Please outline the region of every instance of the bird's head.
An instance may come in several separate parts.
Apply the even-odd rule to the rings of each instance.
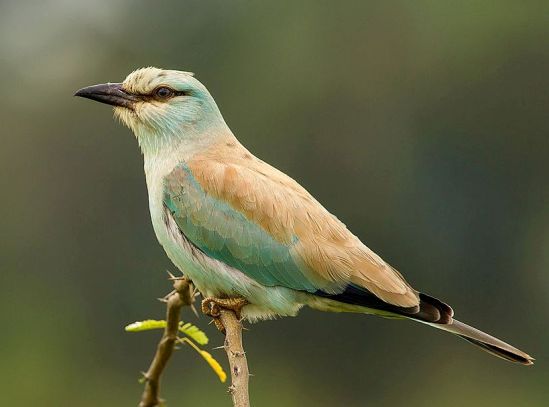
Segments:
[[[152,67],[135,70],[121,83],[109,83],[90,86],[79,90],[74,95],[113,105],[115,115],[134,132],[144,150],[149,147],[156,149],[161,145],[185,138],[190,139],[201,137],[206,133],[210,133],[219,126],[226,126],[213,98],[203,84],[196,79],[192,73],[172,70],[165,70]]]

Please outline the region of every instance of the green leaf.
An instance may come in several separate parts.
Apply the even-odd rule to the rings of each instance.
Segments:
[[[209,341],[207,335],[201,330],[193,324],[189,323],[179,322],[179,331],[192,339],[196,342],[201,345],[206,345]],[[131,332],[138,332],[155,329],[163,329],[167,326],[167,322],[164,320],[146,320],[142,321],[137,321],[133,323],[126,326],[124,331]]]
[[[205,345],[210,341],[204,332],[194,325],[190,323],[185,323],[181,322],[178,330],[188,336],[196,342],[201,345]]]
[[[179,342],[189,344],[195,351],[199,353],[202,357],[209,365],[223,383],[226,381],[227,376],[222,367],[213,357],[210,353],[199,348],[193,341],[193,340],[201,345],[206,345],[209,340],[205,333],[193,324],[189,323],[180,322],[177,330],[190,338],[178,338]],[[137,321],[124,327],[126,332],[139,332],[149,330],[166,328],[167,324],[166,320],[146,320],[142,321]]]
[[[137,332],[155,329],[161,329],[166,328],[167,324],[165,320],[146,320],[142,321],[137,321],[133,323],[126,326],[124,331],[131,332]]]

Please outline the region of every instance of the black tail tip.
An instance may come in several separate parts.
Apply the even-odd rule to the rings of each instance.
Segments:
[[[477,340],[462,335],[458,335],[462,338],[473,344],[482,348],[493,355],[511,362],[518,363],[527,366],[535,365],[534,364],[535,359],[529,355],[521,351],[513,352],[509,350]]]

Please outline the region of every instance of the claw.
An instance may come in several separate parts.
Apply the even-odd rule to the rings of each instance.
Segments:
[[[213,318],[214,324],[218,330],[224,334],[225,332],[225,328],[222,323],[220,319],[218,318]]]

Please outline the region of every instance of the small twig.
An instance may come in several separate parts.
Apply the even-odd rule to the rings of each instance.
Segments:
[[[174,290],[166,299],[167,308],[166,317],[167,324],[162,337],[158,344],[156,353],[147,372],[144,374],[145,382],[145,387],[139,407],[154,407],[159,405],[161,401],[159,397],[160,377],[169,359],[173,352],[178,335],[181,308],[192,304],[193,300],[192,291],[192,285],[190,280],[186,278],[172,278]]]
[[[240,321],[237,317],[234,311],[221,308],[219,318],[224,328],[226,334],[224,344],[224,348],[227,354],[230,366],[231,374],[231,385],[228,390],[232,397],[234,407],[250,407],[248,388],[249,373],[246,355],[243,348],[242,339],[242,325]]]

